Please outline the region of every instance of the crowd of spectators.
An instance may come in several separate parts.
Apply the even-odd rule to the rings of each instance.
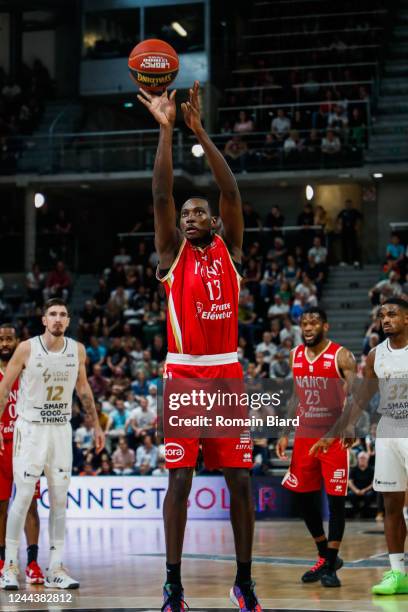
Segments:
[[[31,134],[38,124],[43,111],[45,102],[52,94],[52,82],[47,69],[40,59],[35,59],[31,67],[23,63],[19,76],[15,77],[6,73],[4,69],[0,66],[0,172],[8,172],[14,169],[22,151],[22,145],[19,136]]]
[[[347,100],[341,100],[333,97],[330,90],[326,91],[327,100],[315,108],[278,108],[271,112],[268,125],[263,124],[244,111],[239,111],[235,123],[224,122],[222,129],[224,136],[224,155],[234,172],[257,171],[265,171],[276,166],[313,166],[317,164],[326,166],[339,165],[361,159],[361,153],[367,143],[367,109],[365,103],[367,95],[362,87],[362,104],[348,104]]]
[[[365,331],[364,339],[362,348],[361,369],[364,371],[365,359],[371,349],[383,341],[384,337],[378,317],[378,310],[382,303],[389,298],[396,297],[408,300],[408,241],[405,236],[405,242],[397,232],[390,235],[390,240],[387,245],[381,272],[380,272],[378,281],[370,288],[368,296],[372,306],[371,313],[371,318]]]
[[[379,1],[356,13],[344,3],[337,5],[324,4],[324,10],[313,3],[302,2],[298,7],[290,7],[305,17],[293,21],[286,3],[267,3],[254,7],[256,18],[242,38],[242,51],[236,55],[236,71],[232,70],[220,105],[219,128],[224,137],[224,154],[236,171],[267,170],[274,166],[319,166],[344,165],[361,160],[363,149],[368,145],[368,127],[370,119],[370,106],[375,78],[373,62],[380,52],[387,25],[387,8],[384,2]]]

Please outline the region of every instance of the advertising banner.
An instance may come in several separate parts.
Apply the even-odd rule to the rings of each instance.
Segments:
[[[168,481],[167,477],[137,476],[103,477],[81,477],[77,476],[72,478],[68,496],[68,518],[134,518],[153,519],[162,517],[162,509]],[[230,502],[228,490],[223,476],[197,476],[193,480],[189,501],[188,515],[190,519],[229,519]],[[291,494],[280,486],[280,478],[260,477],[252,479],[254,500],[257,518],[283,517],[291,515]],[[48,517],[49,501],[46,478],[41,478],[41,498],[38,505],[40,517]]]

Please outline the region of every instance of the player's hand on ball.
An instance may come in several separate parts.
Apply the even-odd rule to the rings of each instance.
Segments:
[[[276,454],[279,459],[288,459],[287,454],[286,456],[286,451],[288,444],[288,437],[286,436],[282,436],[278,441],[278,442],[275,449]]]
[[[99,427],[95,429],[95,449],[97,454],[98,454],[104,449],[105,445],[105,434],[100,427]]]
[[[150,112],[160,125],[167,126],[173,126],[176,118],[176,107],[175,100],[176,90],[173,90],[169,97],[166,89],[160,96],[152,94],[140,88],[141,93],[137,95],[138,100],[147,107]]]
[[[321,452],[327,452],[328,448],[330,447],[334,440],[334,438],[322,438],[316,442],[310,449],[309,451],[309,455],[316,456]]]
[[[181,107],[186,125],[194,132],[195,132],[202,128],[200,107],[199,96],[199,82],[195,81],[192,89],[189,90],[189,100],[186,102],[181,104]]]

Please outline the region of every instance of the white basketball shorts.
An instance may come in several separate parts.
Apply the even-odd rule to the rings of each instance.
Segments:
[[[400,492],[405,491],[408,487],[408,427],[406,423],[384,416],[379,421],[375,446],[375,470],[373,487],[376,491],[383,492]]]
[[[31,481],[36,482],[44,471],[49,484],[67,486],[71,478],[72,464],[72,430],[70,422],[60,425],[50,424],[46,425],[27,421],[19,416],[16,421],[14,432],[13,465],[13,473],[16,480],[21,479],[25,481]]]

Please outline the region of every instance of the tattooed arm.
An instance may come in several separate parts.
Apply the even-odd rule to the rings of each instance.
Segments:
[[[0,384],[0,422],[8,401],[10,392],[15,380],[19,377],[30,355],[30,344],[27,340],[19,344],[8,364],[2,380]],[[3,438],[0,427],[0,455],[3,455],[4,445]]]
[[[79,369],[76,387],[76,391],[81,402],[82,406],[86,413],[90,415],[93,421],[94,426],[95,442],[96,452],[100,453],[103,449],[105,445],[105,435],[100,426],[95,406],[93,394],[87,379],[86,370],[86,352],[83,344],[78,343],[79,361]]]

